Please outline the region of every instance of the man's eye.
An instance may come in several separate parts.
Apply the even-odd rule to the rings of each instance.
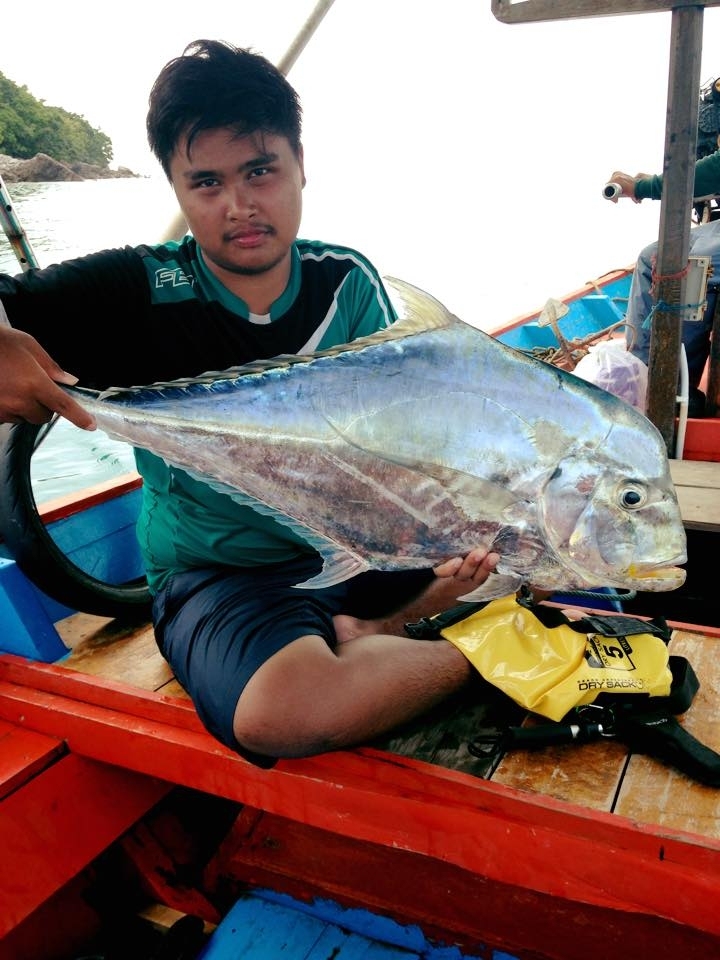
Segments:
[[[257,167],[252,170],[250,174],[250,178],[255,178],[262,177],[270,173],[270,169],[267,167]]]

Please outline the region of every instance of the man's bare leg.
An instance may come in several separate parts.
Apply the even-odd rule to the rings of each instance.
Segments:
[[[464,687],[473,670],[465,657],[448,641],[416,641],[403,635],[404,622],[437,613],[485,581],[494,568],[498,556],[479,550],[435,567],[437,579],[412,603],[381,621],[365,621],[349,617],[335,617],[339,643],[334,651],[318,636],[303,636],[277,653],[258,670],[246,687],[237,705],[234,726],[236,737],[247,749],[273,756],[298,757],[323,752],[371,740],[424,713]]]

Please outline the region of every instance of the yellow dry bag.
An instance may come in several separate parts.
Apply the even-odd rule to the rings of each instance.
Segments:
[[[557,608],[535,605],[525,598],[512,595],[492,601],[454,622],[436,622],[436,633],[448,640],[464,654],[485,680],[497,687],[526,709],[555,721],[561,720],[572,708],[593,702],[601,694],[643,694],[650,697],[669,696],[672,682],[667,643],[671,635],[664,623],[648,622],[620,615],[589,615],[572,622]]]

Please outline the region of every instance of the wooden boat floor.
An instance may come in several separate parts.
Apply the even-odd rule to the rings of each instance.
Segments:
[[[720,789],[704,786],[653,758],[629,753],[624,744],[613,739],[533,750],[515,750],[502,757],[474,756],[468,746],[483,728],[536,721],[478,677],[477,685],[422,720],[416,722],[371,746],[497,782],[520,790],[578,804],[594,810],[618,813],[634,820],[720,839]],[[76,614],[58,623],[56,628],[71,652],[58,666],[167,696],[188,698],[155,645],[151,626],[132,626],[85,614]],[[670,652],[688,658],[700,681],[700,689],[687,713],[680,719],[686,729],[710,748],[720,752],[720,637],[690,630],[674,629]]]
[[[670,460],[670,469],[678,500],[685,529],[706,530],[716,532],[720,530],[720,462],[684,460]]]

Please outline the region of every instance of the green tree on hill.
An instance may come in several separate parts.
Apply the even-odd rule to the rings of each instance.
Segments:
[[[33,97],[25,87],[20,87],[0,73],[0,153],[21,159],[28,159],[39,153],[44,153],[65,164],[83,162],[107,168],[113,156],[111,140],[106,134],[90,125],[83,117],[66,111],[58,107],[49,106]]]

